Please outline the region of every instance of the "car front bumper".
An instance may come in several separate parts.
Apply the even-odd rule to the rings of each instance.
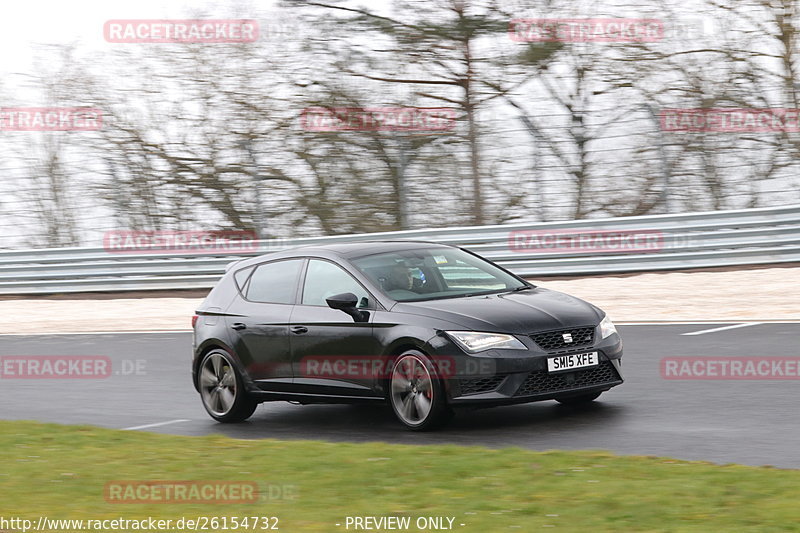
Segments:
[[[619,334],[614,334],[591,345],[551,352],[544,351],[528,339],[523,339],[529,350],[491,350],[477,354],[465,354],[446,340],[439,345],[432,343],[435,357],[453,362],[448,366],[456,369],[443,377],[451,405],[503,405],[538,401],[603,392],[624,382],[621,366],[623,347]],[[597,366],[556,373],[548,372],[547,361],[552,356],[597,352],[599,362]]]

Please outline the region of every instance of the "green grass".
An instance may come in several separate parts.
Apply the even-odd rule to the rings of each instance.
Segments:
[[[796,531],[800,522],[800,471],[691,462],[652,457],[623,457],[604,452],[534,452],[512,448],[497,450],[478,447],[393,445],[384,443],[346,444],[309,441],[235,440],[218,436],[196,438],[24,422],[0,422],[0,517],[83,519],[218,516],[278,516],[280,531],[344,531],[345,516],[411,516],[444,516],[455,517],[455,532],[478,532],[555,530],[566,531]],[[295,497],[269,500],[250,504],[111,504],[104,499],[104,485],[115,480],[252,480],[278,486],[291,486]]]

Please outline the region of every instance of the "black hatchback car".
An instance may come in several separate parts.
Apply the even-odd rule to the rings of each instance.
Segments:
[[[299,248],[234,262],[203,303],[193,320],[194,334],[193,382],[209,415],[222,423],[246,420],[261,401],[293,401],[301,403],[389,402],[399,420],[412,430],[430,429],[446,422],[456,406],[495,406],[553,399],[574,406],[593,401],[603,392],[623,382],[621,371],[622,342],[612,322],[599,308],[577,298],[535,286],[467,250],[442,244],[409,242],[361,242]]]

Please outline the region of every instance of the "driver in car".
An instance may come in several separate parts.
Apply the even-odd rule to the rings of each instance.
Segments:
[[[414,278],[410,268],[401,264],[397,264],[392,267],[384,284],[384,289],[388,291],[397,290],[414,290]]]

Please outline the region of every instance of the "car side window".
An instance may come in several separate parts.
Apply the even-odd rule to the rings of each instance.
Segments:
[[[245,286],[254,268],[255,267],[251,266],[243,269],[239,270],[234,273],[234,279],[236,284],[240,291],[245,292]]]
[[[246,288],[246,298],[251,301],[263,303],[294,304],[295,296],[301,268],[303,263],[303,259],[292,259],[273,262],[259,265],[253,273]]]
[[[355,294],[359,302],[358,307],[362,308],[370,305],[368,293],[352,276],[340,267],[327,261],[311,259],[309,263],[306,275],[302,300],[302,305],[327,306],[326,298],[335,295],[348,292]]]

